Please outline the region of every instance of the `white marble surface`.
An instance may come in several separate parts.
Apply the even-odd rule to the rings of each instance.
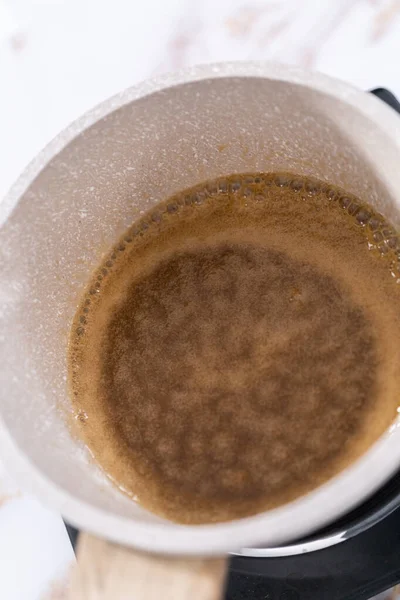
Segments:
[[[400,97],[400,72],[397,65],[400,48],[400,0],[320,0],[318,4],[312,0],[146,0],[0,0],[0,199],[35,154],[62,128],[96,103],[146,77],[201,62],[240,59],[272,59],[317,69],[351,82],[364,89],[383,86],[389,88]],[[0,470],[0,596],[2,600],[59,600],[66,598],[68,574],[74,558],[60,517],[42,506],[37,500],[20,492],[12,480],[12,474],[5,475],[5,464]],[[393,590],[386,598],[398,598]]]

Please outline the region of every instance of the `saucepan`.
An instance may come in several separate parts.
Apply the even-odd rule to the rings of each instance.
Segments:
[[[249,545],[277,545],[310,533],[349,510],[381,486],[400,466],[400,430],[398,421],[356,462],[322,486],[295,501],[256,516],[218,524],[186,526],[167,521],[142,508],[118,490],[100,470],[81,441],[72,434],[68,423],[71,413],[68,396],[66,351],[69,329],[81,292],[103,255],[133,221],[159,201],[179,191],[211,178],[240,172],[290,171],[325,180],[347,189],[385,214],[394,224],[400,227],[400,123],[397,115],[376,98],[335,79],[286,66],[267,63],[228,63],[196,67],[139,84],[104,102],[68,127],[30,164],[0,206],[0,443],[2,460],[20,483],[62,514],[72,524],[103,539],[136,549],[138,561],[150,552],[170,556],[159,568],[174,564],[173,555],[200,557],[221,556]],[[197,557],[191,565],[206,564]],[[198,577],[205,575],[199,566]]]

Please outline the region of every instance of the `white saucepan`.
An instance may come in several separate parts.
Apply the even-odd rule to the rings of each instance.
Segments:
[[[104,538],[146,551],[170,554],[203,555],[223,554],[250,545],[276,545],[306,534],[339,516],[374,492],[400,465],[400,429],[397,421],[362,458],[324,485],[300,499],[257,516],[221,524],[189,526],[176,525],[146,511],[114,488],[92,460],[83,444],[71,436],[65,419],[68,409],[66,346],[69,329],[82,289],[104,253],[134,219],[163,198],[206,179],[237,172],[286,170],[327,180],[361,197],[400,227],[400,117],[374,97],[330,77],[269,63],[229,63],[195,68],[145,82],[104,102],[63,131],[27,168],[0,207],[0,457],[19,481],[58,511],[71,523]]]

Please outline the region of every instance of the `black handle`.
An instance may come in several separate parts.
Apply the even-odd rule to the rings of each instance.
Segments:
[[[272,559],[261,559],[234,557],[231,562],[231,569],[226,600],[369,600],[373,595],[388,589],[400,582],[400,508],[395,512],[367,531],[348,540],[326,549],[306,554]]]
[[[397,112],[400,113],[400,103],[394,95],[388,90],[384,88],[378,88],[371,90],[371,93],[378,97],[381,100],[387,104]]]

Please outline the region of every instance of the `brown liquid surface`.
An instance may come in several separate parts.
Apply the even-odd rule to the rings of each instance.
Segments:
[[[399,241],[393,229],[367,206],[332,186],[286,174],[236,176],[204,184],[160,204],[127,232],[94,275],[74,320],[70,344],[70,377],[79,432],[104,470],[121,488],[151,510],[178,522],[188,523],[216,522],[245,516],[280,505],[318,486],[356,459],[384,432],[396,415],[400,385],[400,336],[398,268]]]

